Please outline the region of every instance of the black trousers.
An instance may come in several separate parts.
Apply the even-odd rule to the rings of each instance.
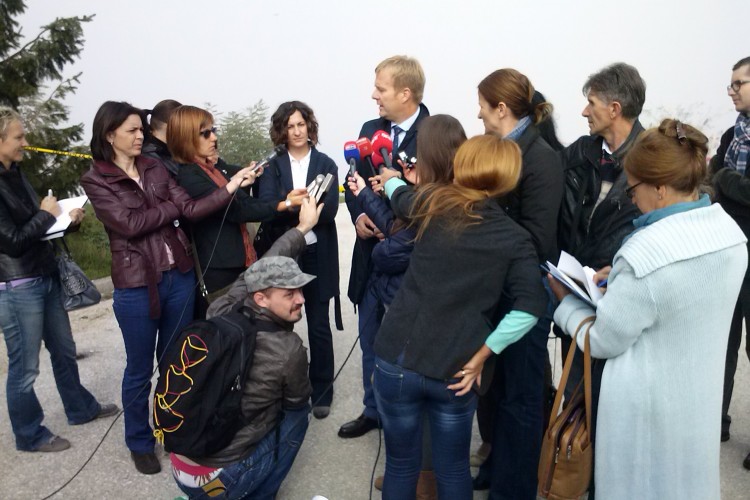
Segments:
[[[731,421],[728,411],[730,406],[734,384],[734,378],[739,358],[738,354],[742,339],[743,319],[747,328],[750,325],[748,321],[750,317],[750,272],[747,272],[742,285],[730,327],[726,357],[723,395],[722,414],[722,431],[728,432]],[[746,332],[746,354],[750,360],[750,332]]]
[[[332,335],[329,319],[329,310],[330,298],[325,298],[319,286],[319,280],[315,279],[302,288],[305,301],[305,312],[307,320],[310,357],[309,376],[313,391],[312,396],[312,406],[330,406],[333,398],[334,358]],[[300,258],[300,267],[303,272],[317,276],[320,274],[318,265],[317,244],[309,245]]]

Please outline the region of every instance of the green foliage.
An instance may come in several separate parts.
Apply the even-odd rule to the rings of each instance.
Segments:
[[[36,36],[23,43],[25,39],[18,23],[14,18],[22,14],[27,8],[23,0],[0,0],[0,105],[10,106],[19,111],[23,117],[29,143],[33,146],[59,150],[88,153],[88,148],[79,144],[82,139],[83,124],[67,125],[68,109],[63,103],[64,98],[75,91],[80,75],[64,79],[62,73],[64,66],[79,57],[84,43],[82,24],[91,21],[93,16],[59,18],[44,26]],[[24,161],[24,170],[35,189],[42,195],[51,188],[59,198],[69,196],[79,192],[78,178],[90,166],[90,161],[79,158],[38,153],[29,153]],[[45,89],[49,83],[52,90],[48,95]]]
[[[239,112],[233,111],[226,114],[215,114],[219,128],[218,139],[220,156],[228,163],[238,165],[245,165],[254,160],[259,160],[263,158],[271,151],[273,146],[270,140],[268,132],[268,108],[263,101],[259,100],[256,104],[250,106]]]
[[[111,275],[111,256],[108,237],[102,223],[97,220],[91,205],[87,203],[85,207],[86,215],[78,231],[65,236],[65,238],[74,259],[90,279],[95,279]]]
[[[82,140],[83,124],[67,126],[68,109],[62,102],[66,95],[75,91],[79,75],[60,83],[56,89],[48,96],[42,96],[40,92],[31,97],[23,98],[19,111],[23,117],[27,133],[27,140],[30,144],[50,149],[82,153],[89,153],[89,148],[81,145],[71,146],[71,144]],[[58,198],[70,197],[80,193],[79,178],[91,165],[91,159],[29,151],[25,156],[23,164],[30,182],[37,192],[43,194],[51,188]]]

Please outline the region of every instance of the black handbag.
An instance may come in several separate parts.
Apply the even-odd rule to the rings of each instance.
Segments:
[[[93,283],[75,262],[71,255],[64,238],[58,238],[63,243],[56,245],[58,250],[56,259],[63,291],[63,306],[66,311],[71,311],[97,304],[101,299],[101,294]]]

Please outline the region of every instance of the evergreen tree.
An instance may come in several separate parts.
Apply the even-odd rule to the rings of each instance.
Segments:
[[[83,125],[67,125],[68,109],[63,103],[65,96],[75,91],[80,75],[65,79],[62,72],[65,66],[80,56],[84,42],[82,24],[91,21],[93,16],[58,18],[43,27],[36,36],[27,40],[15,19],[27,9],[23,0],[0,0],[0,105],[10,106],[19,111],[23,117],[29,143],[34,146],[65,151],[89,152],[83,146],[77,145],[82,139]],[[91,163],[87,159],[29,152],[24,160],[24,170],[37,191],[44,194],[51,187],[59,198],[78,192],[78,179]]]
[[[226,162],[244,167],[251,161],[258,161],[265,157],[272,149],[272,144],[269,137],[268,107],[260,99],[257,103],[239,112],[233,111],[223,115],[215,116],[219,127],[218,136],[218,147],[220,155]]]

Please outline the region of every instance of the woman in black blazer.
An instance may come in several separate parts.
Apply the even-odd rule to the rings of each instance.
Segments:
[[[279,211],[286,211],[292,206],[299,206],[304,196],[301,192],[292,197],[289,203],[267,203],[251,197],[246,190],[237,190],[227,212],[220,210],[191,225],[191,232],[208,295],[230,286],[246,268],[257,260],[251,238],[246,228],[246,222],[271,221]],[[193,106],[180,106],[170,115],[167,131],[167,144],[178,166],[177,181],[193,199],[200,199],[223,187],[241,168],[221,161],[217,162],[216,139],[213,116],[207,111]],[[204,318],[208,303],[199,293],[195,308],[195,318]],[[200,135],[211,140],[211,150],[200,150],[197,146]]]
[[[298,260],[303,271],[318,277],[303,288],[311,359],[309,373],[312,386],[313,415],[317,418],[324,418],[329,415],[333,394],[334,363],[332,335],[329,320],[329,301],[334,298],[336,306],[337,328],[342,329],[340,320],[338,243],[335,219],[338,208],[338,168],[332,159],[315,149],[318,137],[318,124],[312,109],[303,102],[291,101],[280,105],[271,118],[270,136],[275,145],[285,145],[288,152],[277,157],[269,165],[259,184],[259,200],[271,203],[285,203],[293,189],[306,187],[319,175],[331,174],[334,178],[330,189],[321,200],[325,203],[318,223],[306,236],[307,248]],[[283,234],[283,230],[297,225],[298,213],[295,209],[277,216],[272,224],[271,234]]]

